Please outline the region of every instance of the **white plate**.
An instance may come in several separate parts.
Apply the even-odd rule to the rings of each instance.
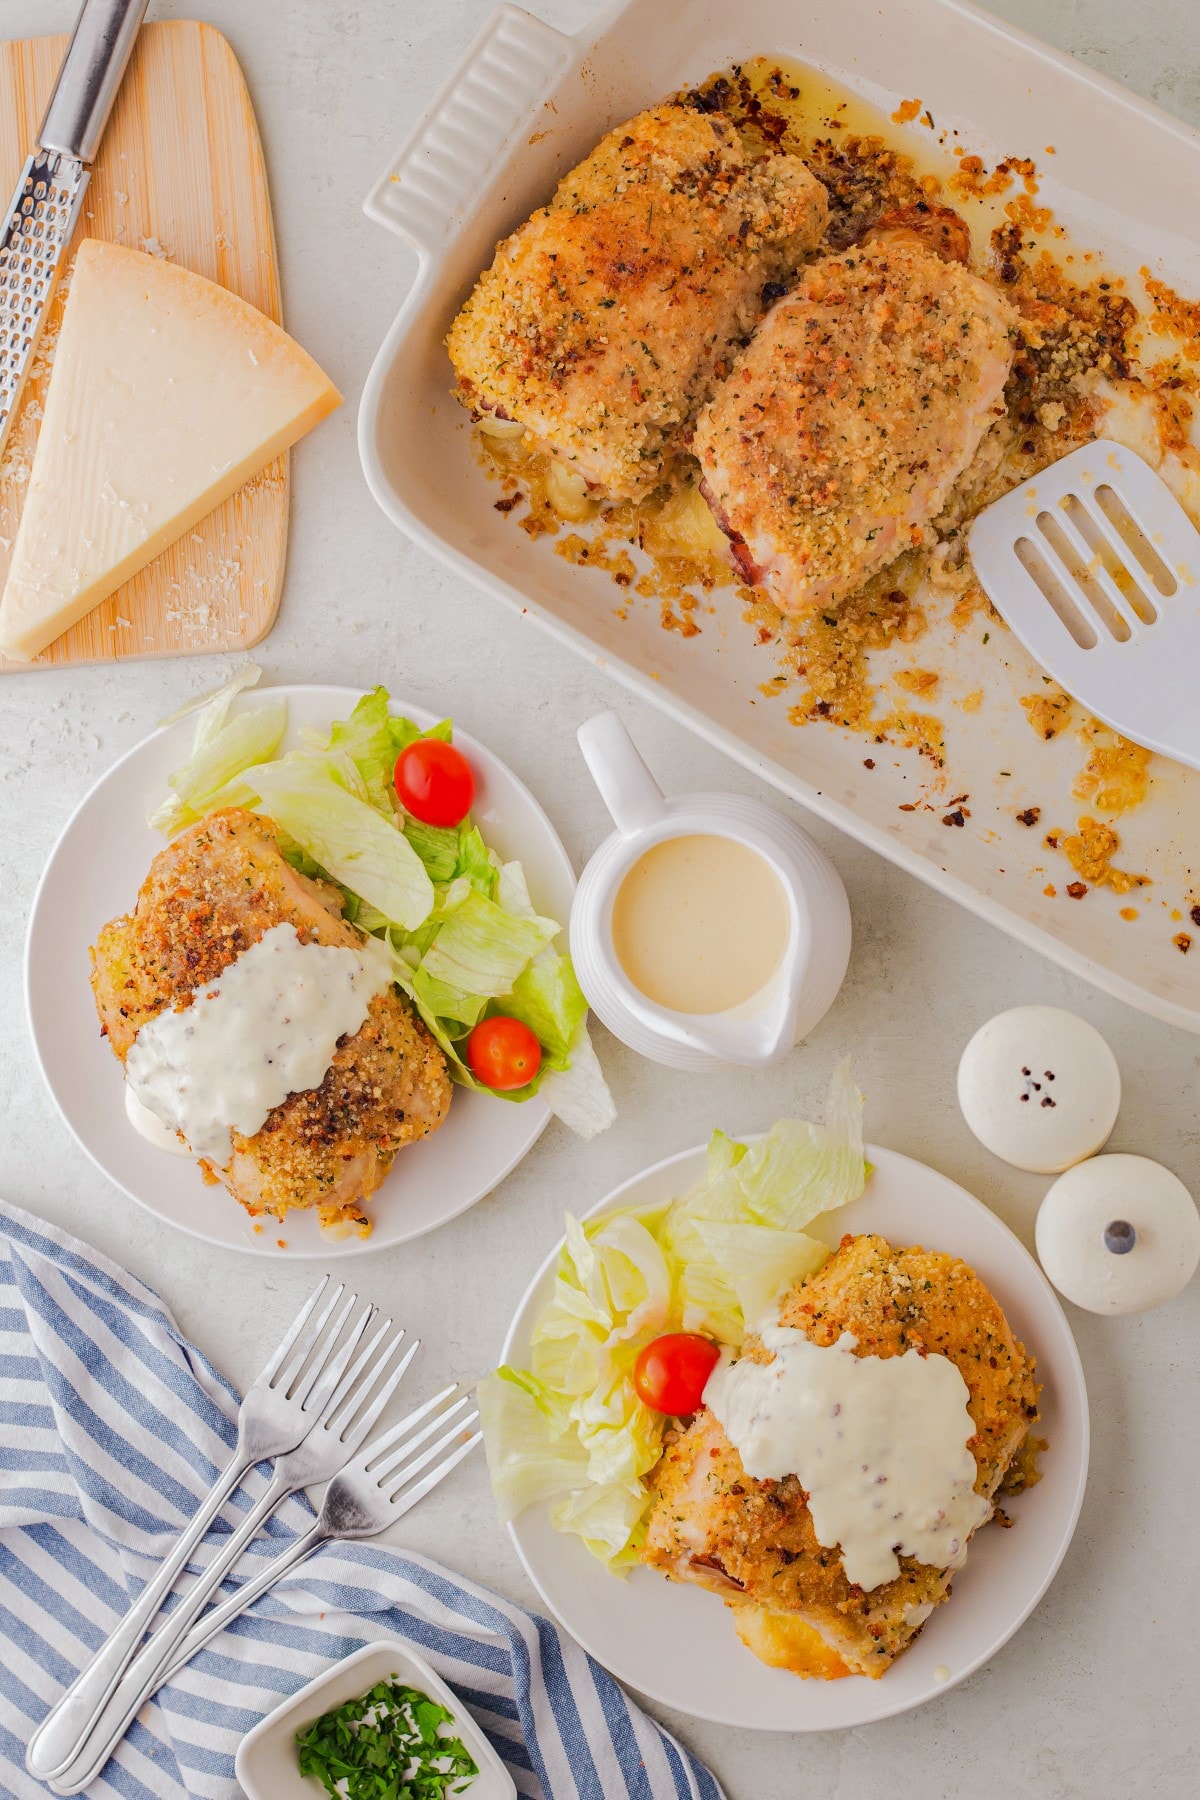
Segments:
[[[1018,1337],[1035,1356],[1043,1387],[1039,1433],[1049,1439],[1040,1483],[1010,1503],[1015,1528],[984,1527],[972,1543],[966,1567],[955,1577],[953,1599],[936,1611],[915,1643],[879,1681],[853,1676],[829,1683],[799,1678],[761,1663],[741,1643],[721,1599],[703,1589],[669,1583],[650,1569],[636,1568],[625,1582],[612,1576],[573,1538],[553,1531],[544,1504],[521,1515],[509,1529],[525,1569],[543,1600],[578,1641],[618,1678],[660,1702],[713,1723],[796,1732],[852,1727],[903,1712],[946,1692],[992,1656],[1023,1623],[1045,1592],[1070,1544],[1082,1502],[1088,1465],[1089,1420],[1082,1366],[1063,1311],[1033,1258],[995,1215],[955,1183],[911,1159],[883,1148],[868,1148],[875,1169],[863,1198],[828,1218],[831,1243],[845,1231],[878,1232],[897,1245],[919,1244],[960,1256],[975,1269],[1002,1305]],[[688,1191],[705,1173],[702,1146],[661,1162],[618,1188],[593,1209],[654,1204]],[[551,1293],[557,1248],[528,1289],[506,1338],[501,1360],[527,1367],[532,1325]]]
[[[1030,156],[1038,162],[1039,198],[1071,232],[1076,250],[1098,250],[1135,293],[1143,265],[1184,295],[1200,288],[1194,196],[1200,183],[1200,134],[1102,76],[960,0],[847,0],[801,5],[794,0],[689,0],[686,9],[657,0],[615,0],[568,37],[513,4],[498,7],[366,201],[368,213],[412,245],[420,265],[362,391],[359,448],[368,483],[386,514],[416,542],[831,823],[1083,978],[1159,1018],[1200,1033],[1200,957],[1181,958],[1168,911],[1188,908],[1200,820],[1200,774],[1156,758],[1148,801],[1120,820],[1121,866],[1146,871],[1156,884],[1132,923],[1120,894],[1094,887],[1081,905],[1063,893],[1071,872],[1018,817],[1032,801],[1050,826],[1076,819],[1081,809],[1072,791],[1082,760],[1073,731],[1046,744],[1031,731],[1019,697],[1040,690],[1040,671],[1016,640],[953,628],[935,602],[917,660],[945,676],[935,710],[945,723],[946,761],[941,775],[913,748],[867,752],[861,735],[827,725],[792,726],[787,695],[765,702],[760,685],[776,672],[775,652],[758,644],[727,589],[691,639],[662,629],[659,603],[615,590],[607,572],[567,564],[548,535],[535,541],[494,509],[496,494],[474,457],[467,415],[455,400],[444,335],[496,243],[549,197],[559,177],[614,125],[684,86],[756,53],[788,55],[823,71],[890,115],[903,97],[919,97],[939,126],[993,165],[1003,156]],[[943,828],[948,798],[970,794],[964,829]],[[873,660],[873,676],[912,661],[911,645]],[[917,154],[928,154],[930,133],[916,120],[902,129]],[[977,711],[953,703],[978,689],[988,698]]]
[[[88,1155],[119,1188],[159,1217],[210,1243],[277,1256],[334,1258],[382,1249],[413,1239],[457,1216],[497,1185],[532,1147],[551,1117],[539,1098],[516,1104],[455,1088],[448,1119],[439,1132],[402,1152],[369,1206],[375,1229],[366,1239],[323,1233],[312,1210],[254,1222],[223,1187],[207,1186],[193,1162],[154,1149],[135,1132],[124,1114],[122,1067],[100,1037],[89,980],[89,948],[104,922],[131,909],[152,861],[166,841],[145,822],[164,794],[166,777],[188,754],[195,722],[191,716],[154,733],[130,751],[91,789],[63,830],[34,897],[26,945],[26,1000],[38,1063],[62,1115]],[[456,726],[454,737],[471,762],[478,786],[474,814],[487,841],[503,858],[523,861],[536,907],[566,924],[575,883],[571,864],[552,823],[527,788],[498,758]],[[288,700],[287,748],[295,748],[302,727],[324,729],[353,708],[360,690],[329,686],[287,686],[255,691],[234,703],[240,709],[265,691]],[[392,708],[428,728],[438,717],[397,699]]]
[[[460,1736],[480,1771],[461,1792],[464,1800],[516,1800],[517,1790],[503,1763],[474,1719],[424,1658],[399,1639],[392,1638],[372,1643],[336,1663],[265,1717],[243,1740],[237,1751],[235,1773],[248,1800],[301,1800],[327,1792],[316,1776],[300,1777],[294,1743],[295,1734],[328,1711],[369,1691],[379,1680],[396,1679],[427,1694],[455,1714],[451,1732]]]

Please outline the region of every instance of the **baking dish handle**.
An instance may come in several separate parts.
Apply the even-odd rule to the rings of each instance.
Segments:
[[[519,7],[505,3],[493,13],[457,68],[363,204],[366,215],[403,236],[423,258],[441,250],[453,238],[463,211],[517,134],[528,129],[541,103],[572,54],[573,40]]]

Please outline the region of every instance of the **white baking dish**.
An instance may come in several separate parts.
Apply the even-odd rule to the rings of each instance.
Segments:
[[[360,415],[360,448],[367,480],[385,512],[417,541],[819,814],[996,924],[1114,994],[1189,1031],[1200,1031],[1200,949],[1188,960],[1174,943],[1197,899],[1190,868],[1200,837],[1200,775],[1157,762],[1150,798],[1121,824],[1121,865],[1151,874],[1154,886],[1123,899],[1104,889],[1068,899],[1073,872],[1041,839],[1087,810],[1070,792],[1084,757],[1071,732],[1046,745],[1033,736],[1018,703],[1042,678],[1015,640],[932,629],[903,659],[945,672],[935,709],[946,725],[946,768],[940,776],[919,756],[825,726],[788,724],[786,699],[767,700],[759,690],[775,669],[727,592],[691,640],[662,630],[657,602],[633,602],[622,620],[610,578],[569,564],[493,509],[497,491],[475,463],[466,415],[452,398],[444,331],[497,241],[527,215],[612,124],[686,83],[755,53],[784,54],[815,66],[891,112],[901,97],[917,97],[989,162],[1003,155],[1036,155],[1043,172],[1042,196],[1078,243],[1132,274],[1145,263],[1185,294],[1200,291],[1200,246],[1189,240],[1200,183],[1200,136],[1117,85],[957,0],[742,0],[623,0],[580,37],[567,37],[512,5],[497,11],[367,201],[367,213],[404,236],[420,257],[416,279],[368,377]],[[952,701],[982,686],[987,697],[980,712],[963,712]],[[1038,806],[1039,828],[1020,825],[1017,812]]]

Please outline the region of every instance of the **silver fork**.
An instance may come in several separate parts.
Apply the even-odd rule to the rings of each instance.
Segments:
[[[348,1365],[377,1309],[368,1306],[353,1326],[329,1367],[336,1385],[316,1414],[306,1437],[299,1446],[276,1461],[272,1483],[212,1561],[142,1648],[68,1764],[55,1772],[50,1785],[59,1793],[75,1793],[87,1785],[106,1763],[148,1695],[155,1691],[175,1650],[264,1522],[292,1492],[332,1477],[358,1449],[383,1410],[420,1346],[415,1339],[399,1362],[388,1368],[406,1335],[401,1327],[382,1351],[380,1347],[392,1328],[392,1320],[386,1320],[348,1370]]]
[[[245,1609],[330,1540],[371,1538],[403,1516],[439,1483],[482,1441],[478,1430],[463,1438],[478,1421],[478,1410],[463,1411],[472,1404],[469,1391],[448,1407],[442,1404],[460,1390],[454,1382],[375,1440],[330,1482],[316,1522],[259,1573],[194,1625],[160,1682],[169,1680]]]
[[[320,1513],[313,1525],[223,1603],[211,1609],[188,1633],[169,1667],[158,1671],[133,1697],[121,1732],[110,1738],[99,1752],[73,1764],[48,1783],[57,1794],[78,1794],[99,1773],[137,1711],[168,1680],[229,1623],[328,1540],[373,1537],[403,1515],[439,1483],[482,1439],[478,1430],[464,1440],[462,1434],[478,1422],[478,1411],[463,1412],[472,1403],[469,1392],[446,1408],[442,1404],[459,1390],[454,1382],[371,1443],[329,1483]],[[433,1436],[436,1441],[419,1450]]]
[[[244,1398],[238,1417],[238,1436],[231,1456],[175,1545],[116,1628],[34,1732],[26,1751],[26,1765],[32,1776],[44,1782],[70,1764],[82,1740],[110,1698],[155,1615],[230,1494],[255,1464],[295,1448],[314,1421],[311,1406],[320,1380],[354,1298],[333,1318],[345,1287],[341,1283],[329,1293],[331,1277],[325,1276],[296,1318],[273,1357]]]

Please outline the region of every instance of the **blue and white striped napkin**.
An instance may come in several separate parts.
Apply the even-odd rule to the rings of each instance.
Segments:
[[[0,1201],[0,1797],[21,1800],[48,1792],[24,1771],[24,1747],[37,1721],[120,1617],[205,1491],[233,1445],[238,1397],[179,1330],[154,1292],[77,1241]],[[159,1693],[90,1790],[138,1800],[235,1800],[234,1756],[240,1739],[264,1714],[339,1657],[382,1635],[399,1635],[417,1646],[465,1701],[507,1764],[521,1794],[548,1800],[722,1800],[713,1776],[632,1703],[612,1679],[554,1624],[420,1557],[370,1543],[325,1546],[282,1587],[261,1600]],[[281,1539],[304,1530],[313,1515],[302,1495],[287,1502],[271,1525]]]

